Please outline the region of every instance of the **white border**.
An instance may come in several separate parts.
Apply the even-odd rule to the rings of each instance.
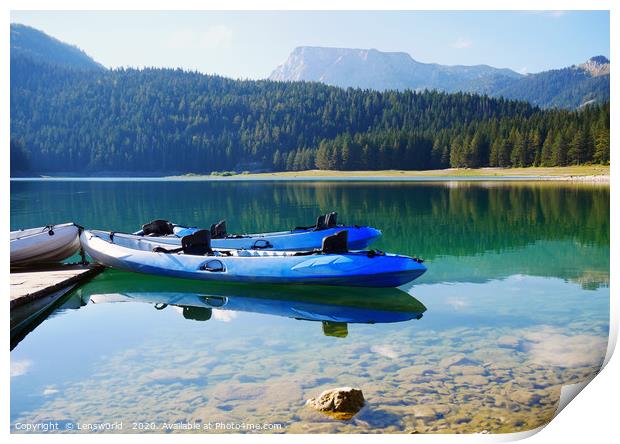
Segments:
[[[356,1],[336,0],[264,0],[260,2],[249,0],[233,0],[217,2],[191,0],[163,1],[116,0],[98,1],[56,0],[52,3],[44,0],[8,0],[0,10],[4,30],[1,34],[2,92],[10,91],[9,70],[9,36],[10,10],[143,10],[373,10],[594,10],[611,10],[611,62],[618,60],[618,43],[620,39],[618,28],[619,13],[617,3],[609,0],[505,0],[501,2],[489,0],[470,0],[466,3],[455,0],[436,0],[432,2],[416,2],[409,0]],[[563,442],[606,442],[617,433],[616,396],[620,393],[618,380],[620,373],[618,358],[610,359],[617,339],[618,323],[618,303],[615,297],[611,297],[610,339],[605,369],[582,391],[577,402],[572,402],[541,432],[529,439],[532,443]],[[62,435],[9,435],[9,354],[7,346],[1,360],[6,371],[4,388],[1,392],[2,434],[17,442],[49,442],[84,441],[84,436]],[[317,435],[272,436],[268,435],[199,435],[155,435],[148,437],[149,441],[231,441],[261,442],[293,439],[300,442],[315,442]],[[534,431],[515,434],[497,435],[381,435],[382,440],[407,442],[411,440],[429,442],[494,442],[521,439],[533,435]],[[1,163],[3,196],[0,202],[4,216],[9,218],[9,120],[10,104],[8,94],[2,94],[3,108],[1,123],[3,147]],[[615,190],[618,146],[617,127],[612,117],[613,134],[611,139],[612,145],[611,188]],[[319,440],[329,442],[376,440],[375,435],[320,435]],[[618,269],[618,241],[612,229],[610,269]],[[618,204],[611,198],[611,227],[618,221]],[[115,439],[122,442],[133,442],[146,439],[142,436],[121,435]],[[618,89],[612,81],[611,88],[612,116],[618,99]],[[4,271],[9,269],[9,250],[5,247],[0,257]],[[9,344],[9,329],[7,325],[1,328],[5,344]],[[89,435],[87,439],[110,441],[111,435],[99,436]],[[4,273],[5,294],[9,294],[8,273]],[[611,289],[615,288],[616,276],[611,274]],[[4,245],[8,246],[8,233],[5,233]],[[8,324],[9,315],[5,313],[4,320]]]

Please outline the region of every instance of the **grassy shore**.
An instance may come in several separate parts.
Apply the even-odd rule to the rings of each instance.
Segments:
[[[214,174],[210,176],[190,175],[179,177],[195,178],[222,177],[256,179],[275,179],[298,178],[302,179],[325,178],[365,178],[372,179],[381,178],[390,179],[427,178],[431,179],[452,178],[466,179],[487,178],[530,178],[534,180],[558,180],[609,181],[610,167],[602,165],[583,165],[581,166],[557,167],[500,168],[460,169],[426,170],[422,171],[387,170],[375,171],[350,171],[316,170],[264,173],[245,173],[241,174],[227,173],[226,175]]]

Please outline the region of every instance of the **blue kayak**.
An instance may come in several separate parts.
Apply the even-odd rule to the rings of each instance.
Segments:
[[[313,226],[297,227],[288,231],[248,234],[229,234],[226,230],[226,221],[221,221],[210,226],[212,248],[290,251],[305,251],[320,248],[323,238],[344,230],[348,230],[348,249],[353,250],[363,250],[382,235],[380,230],[368,226],[348,225],[337,224],[337,213],[333,212],[319,217]],[[164,220],[155,220],[144,225],[141,230],[133,234],[142,236],[157,237],[161,243],[179,247],[182,236],[193,234],[201,229],[197,227],[189,227],[172,223]]]
[[[414,280],[425,272],[426,268],[419,259],[373,251],[347,251],[347,231],[343,230],[322,240],[322,249],[302,252],[251,250],[224,250],[211,248],[209,230],[202,230],[182,238],[181,247],[175,248],[160,242],[161,238],[92,230],[82,232],[80,239],[84,251],[96,262],[116,269],[157,275],[201,280],[281,284],[300,284],[381,287],[396,287]]]

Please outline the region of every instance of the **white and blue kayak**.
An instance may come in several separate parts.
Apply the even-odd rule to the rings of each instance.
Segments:
[[[81,233],[81,243],[84,250],[93,260],[103,265],[121,270],[173,277],[210,281],[247,282],[254,283],[328,285],[378,287],[396,287],[414,280],[425,272],[426,268],[419,259],[373,251],[348,252],[347,247],[347,231],[343,230],[335,235],[325,237],[322,243],[322,249],[303,252],[252,250],[230,250],[212,249],[210,245],[210,234],[208,230],[202,230],[182,238],[181,247],[170,249],[170,245],[160,242],[161,238],[94,230],[88,230]]]
[[[305,251],[320,248],[323,238],[344,230],[348,230],[348,249],[353,250],[363,250],[379,238],[382,234],[380,230],[367,226],[360,226],[356,225],[348,226],[336,223],[337,213],[333,212],[326,215],[319,216],[315,225],[306,227],[297,227],[292,230],[275,232],[248,234],[230,234],[226,232],[226,221],[221,221],[210,226],[211,238],[211,244],[213,248],[289,251]],[[160,242],[168,245],[177,246],[181,245],[181,237],[200,231],[200,228],[180,225],[164,220],[155,220],[142,226],[142,229],[134,234],[143,236],[158,237]]]
[[[11,267],[20,267],[53,263],[59,262],[77,253],[80,247],[79,234],[79,227],[73,223],[60,224],[14,231],[10,232],[10,261]]]

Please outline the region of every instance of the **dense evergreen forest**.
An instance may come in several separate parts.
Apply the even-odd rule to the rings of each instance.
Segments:
[[[609,104],[589,106],[579,111],[541,110],[526,103],[463,93],[451,94],[429,91],[382,92],[356,89],[344,89],[306,82],[241,81],[180,70],[162,69],[87,71],[48,65],[21,56],[11,58],[11,150],[19,156],[19,163],[36,172],[122,172],[143,174],[205,172],[230,170],[377,169],[431,169],[453,167],[560,165],[609,162]]]

